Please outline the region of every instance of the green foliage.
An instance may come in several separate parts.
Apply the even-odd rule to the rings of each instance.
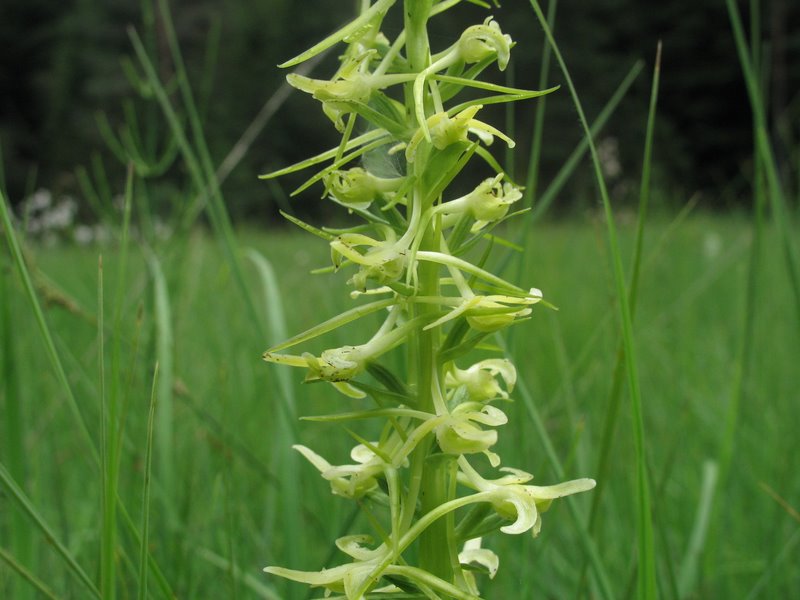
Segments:
[[[252,327],[215,240],[199,235],[170,241],[159,249],[171,300],[175,348],[174,505],[180,509],[176,545],[161,505],[163,490],[157,468],[161,449],[155,444],[148,550],[178,597],[230,597],[230,572],[238,582],[238,598],[290,598],[289,585],[259,573],[264,564],[285,563],[289,547],[298,552],[300,569],[341,563],[329,550],[330,540],[369,527],[341,498],[333,498],[312,467],[302,463],[277,479],[287,454],[273,381],[287,369],[258,366],[264,339]],[[637,317],[638,352],[653,477],[658,572],[678,572],[691,548],[693,527],[703,499],[703,461],[717,457],[741,332],[742,289],[748,261],[749,222],[743,217],[695,215],[674,222],[656,214],[647,225]],[[543,485],[559,479],[529,418],[533,407],[567,473],[595,472],[619,336],[611,318],[607,257],[597,241],[597,224],[589,218],[532,229],[522,262],[560,311],[542,311],[515,334],[511,360],[521,367],[512,404],[500,404],[510,419],[498,441],[498,450],[509,464],[530,464]],[[731,472],[718,505],[723,526],[709,529],[704,545],[717,544],[716,560],[709,565],[701,558],[692,593],[701,597],[744,596],[758,585],[759,597],[790,597],[798,583],[794,561],[797,523],[761,486],[761,482],[796,509],[799,464],[794,422],[800,346],[790,326],[795,312],[774,227],[766,223],[758,276],[760,290],[751,345],[753,362],[744,377]],[[18,278],[6,269],[0,305],[9,306],[14,344],[0,349],[15,358],[23,460],[27,475],[16,480],[38,512],[90,577],[98,573],[101,483],[38,336],[35,319]],[[27,248],[39,291],[51,299],[43,309],[84,410],[94,420],[98,414],[96,308],[97,248]],[[154,363],[156,318],[146,256],[135,246],[131,248],[120,329],[108,333],[121,341],[121,388],[129,401],[120,464],[119,496],[139,529]],[[496,597],[575,596],[585,555],[570,522],[568,505],[554,505],[536,542],[524,536],[496,536],[489,545],[503,560],[491,588]],[[239,244],[257,249],[275,266],[281,297],[315,299],[309,304],[294,302],[283,324],[291,333],[352,306],[346,291],[335,292],[328,276],[308,278],[307,271],[328,262],[327,244],[304,233],[237,232]],[[615,596],[623,597],[632,571],[635,500],[631,485],[632,441],[624,415],[612,443],[598,527],[590,538],[600,550]],[[0,544],[60,598],[84,593],[66,563],[4,490]],[[340,461],[354,443],[325,423],[300,421],[294,441]],[[329,386],[289,378],[297,410],[305,414],[331,413]],[[122,522],[119,587],[136,596],[140,545]],[[278,502],[286,484],[304,478],[297,504],[303,535],[288,530]],[[28,584],[0,563],[0,596],[15,597]],[[373,315],[327,336],[331,344],[344,344],[380,317]],[[224,475],[229,474],[234,553],[222,534],[227,514],[221,489]],[[112,290],[119,260],[112,248],[103,248],[104,270]],[[635,230],[623,222],[619,231],[626,258],[633,254]],[[366,440],[380,434],[373,419],[350,424]],[[149,598],[167,598],[150,570]],[[8,394],[0,391],[0,421],[7,426]],[[17,515],[23,538],[7,535],[10,519]],[[258,271],[247,269],[248,288],[261,290]],[[397,350],[386,355],[395,370],[406,361]],[[9,467],[6,436],[1,437],[0,462]],[[33,548],[29,557],[16,551],[22,538]],[[353,399],[345,410],[357,411],[370,405]],[[586,521],[589,503],[578,502],[577,510]],[[592,575],[583,590],[596,590]]]

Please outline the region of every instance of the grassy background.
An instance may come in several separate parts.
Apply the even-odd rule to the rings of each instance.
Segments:
[[[333,538],[365,529],[359,517],[351,527],[352,506],[332,496],[313,468],[291,456],[290,443],[305,443],[336,462],[346,462],[350,440],[333,426],[286,419],[292,415],[334,412],[358,406],[322,385],[302,385],[300,371],[282,371],[260,360],[260,353],[281,337],[268,330],[266,340],[252,320],[215,239],[199,232],[160,243],[146,252],[132,245],[119,303],[113,299],[121,258],[117,247],[28,247],[27,258],[61,362],[96,446],[101,447],[101,381],[109,398],[116,388],[123,418],[119,470],[119,497],[136,524],[141,516],[148,414],[154,365],[161,362],[159,382],[171,392],[173,418],[165,424],[162,398],[156,417],[148,549],[179,598],[306,598],[303,588],[261,575],[260,568],[272,563],[316,570],[330,558]],[[723,452],[726,415],[739,362],[751,223],[743,216],[692,215],[687,218],[656,217],[648,225],[635,330],[650,468],[659,588],[664,597],[789,597],[800,588],[796,562],[799,525],[796,512],[800,490],[798,337],[795,309],[776,236],[767,228],[757,275],[755,321],[730,471],[716,489],[707,478]],[[619,334],[615,294],[601,215],[587,214],[580,218],[537,224],[528,234],[526,254],[509,263],[509,277],[521,266],[519,284],[539,287],[560,311],[540,310],[509,333],[512,357],[569,477],[596,476]],[[101,510],[104,481],[48,360],[24,290],[4,256],[2,278],[2,462],[69,553],[94,580],[103,560]],[[498,535],[484,541],[502,557],[495,583],[483,585],[489,598],[591,597],[596,589],[566,506],[558,503],[545,515],[541,537]],[[238,231],[236,246],[257,249],[275,267],[279,292],[263,298],[260,274],[246,262],[245,281],[260,312],[286,307],[284,325],[291,335],[352,305],[340,275],[308,277],[308,270],[328,263],[326,243],[288,231]],[[626,399],[622,400],[593,538],[617,598],[635,595],[636,541],[635,457]],[[60,598],[89,597],[49,542],[6,494],[0,497],[0,544]],[[531,406],[517,393],[498,444],[505,464],[532,471],[540,484],[556,479],[530,418]],[[113,554],[120,599],[137,595],[139,542],[121,525]],[[101,379],[98,334],[98,254],[103,254],[106,355],[119,343],[118,370],[107,357]],[[35,598],[19,575],[0,562],[0,598]],[[327,347],[366,340],[364,322],[325,337]],[[619,215],[623,259],[630,261],[635,227]],[[578,499],[578,513],[584,521],[599,489]],[[158,291],[153,264],[156,255],[165,286]],[[165,595],[151,576],[148,582],[153,598]],[[286,411],[287,382],[294,402]],[[119,326],[111,317],[120,306]],[[369,438],[368,423],[358,431]]]

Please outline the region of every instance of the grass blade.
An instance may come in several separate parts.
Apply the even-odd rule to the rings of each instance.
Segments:
[[[175,463],[173,434],[174,422],[173,389],[173,342],[172,321],[169,294],[160,261],[152,254],[148,261],[153,279],[156,329],[156,354],[160,369],[160,375],[158,379],[158,410],[155,423],[155,435],[159,453],[159,480],[164,492],[162,496],[170,525],[175,526],[177,518],[174,504],[175,478],[174,467]]]
[[[748,47],[739,11],[734,0],[725,0],[741,65],[755,122],[755,140],[757,151],[757,160],[761,161],[767,181],[773,214],[781,236],[788,275],[791,283],[797,317],[797,325],[800,329],[800,272],[798,268],[800,261],[797,256],[796,237],[792,232],[791,216],[786,201],[773,149],[769,137],[767,120],[763,97],[760,91],[760,84],[758,74],[750,59]]]
[[[0,389],[5,399],[3,406],[4,413],[3,444],[2,448],[8,460],[8,468],[11,475],[18,481],[27,481],[28,461],[24,438],[27,421],[24,408],[24,402],[20,394],[22,379],[22,375],[18,368],[17,350],[12,330],[12,323],[14,319],[11,288],[9,279],[4,274],[0,276],[0,342],[2,383]],[[22,564],[33,566],[34,556],[32,539],[23,516],[16,511],[7,511],[5,525],[8,529],[8,542],[11,550],[20,560]],[[11,595],[17,594],[21,600],[32,598],[31,589],[11,583]]]
[[[102,255],[98,260],[98,345],[100,414],[101,446],[101,505],[102,509],[100,555],[100,590],[104,599],[113,600],[116,595],[115,573],[116,557],[116,498],[117,482],[113,463],[116,446],[115,434],[111,432],[116,429],[116,422],[111,413],[117,412],[110,408],[106,388],[105,365],[105,339],[103,266]]]
[[[164,87],[161,83],[136,31],[129,28],[129,35],[138,58],[154,91],[155,96],[164,113],[181,150],[182,155],[200,198],[209,200],[208,213],[224,255],[230,266],[235,279],[253,321],[264,335],[263,324],[244,279],[241,262],[235,244],[235,240],[229,218],[223,202],[214,170],[207,160],[200,160],[189,142],[185,131]],[[201,155],[207,159],[207,149],[203,152],[202,130],[195,110],[193,124],[200,137],[195,140],[201,149]],[[182,65],[179,55],[173,57],[178,65]],[[186,214],[190,215],[195,212],[190,208]],[[185,70],[182,74],[179,80],[185,79]],[[191,98],[191,94],[187,92],[183,95]],[[164,13],[169,17],[169,12],[165,8]],[[190,224],[183,222],[183,229]]]
[[[536,195],[539,175],[546,105],[547,98],[543,97],[537,104],[534,119],[530,148],[530,156],[527,169],[523,202],[523,206],[532,207],[536,199]],[[551,52],[549,44],[544,39],[542,50],[542,58],[540,66],[539,89],[543,89],[548,82],[551,60]],[[547,21],[552,30],[555,25],[558,0],[550,0],[548,4]]]
[[[0,215],[6,235],[6,239],[18,273],[21,279],[27,296],[28,302],[32,310],[45,346],[45,350],[57,380],[61,387],[70,410],[82,435],[85,439],[90,452],[95,464],[99,465],[100,459],[93,437],[90,433],[85,420],[81,412],[56,348],[54,341],[40,304],[28,269],[25,263],[21,247],[14,231],[11,219],[10,209],[2,192],[0,192]]]
[[[224,558],[205,548],[201,548],[196,551],[197,555],[210,564],[218,568],[227,572],[232,572],[235,578],[240,581],[254,593],[256,597],[266,600],[284,600],[282,596],[278,595],[273,589],[251,574],[242,570],[241,568]]]
[[[653,135],[660,78],[661,44],[659,43],[656,55],[646,129],[637,226],[628,295],[632,320],[635,316],[637,305],[643,253],[644,227],[649,201]],[[605,412],[601,445],[596,470],[598,485],[593,496],[589,522],[590,531],[594,531],[597,524],[597,518],[600,513],[600,503],[606,487],[605,482],[611,463],[611,452],[616,430],[623,388],[624,374],[624,360],[625,350],[621,341],[617,349],[607,408]]]
[[[51,600],[59,600],[53,591],[43,582],[37,577],[29,571],[10,554],[4,549],[0,547],[0,560],[4,561],[9,567],[30,584],[43,595]],[[14,597],[19,599],[19,596]]]
[[[159,364],[155,363],[147,425],[147,438],[145,451],[144,474],[142,497],[142,513],[141,524],[139,533],[141,537],[139,555],[138,591],[137,600],[147,600],[147,585],[148,571],[147,567],[148,557],[149,524],[150,506],[150,495],[152,464],[153,435],[158,394],[158,380]]]
[[[278,414],[275,447],[279,449],[275,456],[276,466],[272,468],[281,483],[281,493],[277,499],[273,497],[270,502],[276,502],[276,506],[269,512],[281,521],[275,523],[275,531],[291,532],[291,539],[285,539],[284,544],[286,559],[289,564],[301,564],[302,556],[300,545],[294,540],[305,538],[307,530],[301,518],[301,508],[303,504],[303,496],[298,475],[300,467],[299,455],[289,448],[299,437],[294,389],[287,369],[276,369],[275,374],[276,390],[282,400]],[[246,252],[247,257],[254,264],[261,280],[264,297],[264,308],[269,329],[282,340],[287,336],[285,315],[279,285],[273,268],[268,260],[255,250],[251,249]],[[290,599],[300,593],[291,588]]]
[[[4,465],[0,462],[0,482],[6,489],[10,497],[37,527],[48,542],[62,559],[70,571],[91,596],[100,600],[102,597],[98,589],[70,552],[57,538],[54,532],[39,513],[33,504],[6,469]]]
[[[606,600],[613,600],[617,597],[612,589],[611,584],[598,549],[578,508],[578,504],[573,497],[568,496],[562,499],[567,505],[574,524],[578,530],[578,539],[593,568],[602,598]],[[515,388],[515,394],[519,394],[535,429],[538,439],[542,444],[547,459],[554,472],[556,479],[561,480],[565,479],[566,473],[547,428],[523,377],[519,372]],[[504,353],[508,354],[508,348],[505,341],[497,335],[497,340]]]
[[[648,472],[646,456],[644,423],[637,365],[633,337],[632,320],[614,217],[599,158],[583,108],[566,65],[537,0],[529,0],[543,28],[567,83],[587,139],[606,219],[608,238],[612,258],[616,292],[622,326],[627,375],[631,401],[633,433],[635,447],[637,479],[638,543],[638,597],[643,600],[657,599],[658,592],[656,576],[654,538]]]
[[[681,565],[678,581],[680,599],[690,597],[695,588],[698,574],[699,563],[705,542],[714,495],[717,490],[717,483],[718,467],[715,461],[706,461],[703,466],[703,479],[700,497],[690,542]]]

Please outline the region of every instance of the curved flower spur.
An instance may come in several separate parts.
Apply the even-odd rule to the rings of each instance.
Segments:
[[[313,573],[274,566],[265,569],[268,573],[325,590],[326,597],[352,600],[405,597],[480,600],[481,571],[493,579],[500,560],[480,539],[495,531],[510,534],[541,530],[541,514],[556,498],[592,489],[595,481],[584,478],[550,486],[529,486],[530,474],[506,466],[494,477],[480,473],[498,470],[503,461],[495,451],[500,429],[509,418],[497,404],[509,402],[518,376],[515,367],[505,356],[474,356],[497,351],[483,341],[489,335],[529,319],[544,296],[539,289],[518,287],[491,272],[485,265],[488,251],[476,265],[472,250],[497,238],[487,232],[512,215],[509,210],[523,195],[487,150],[497,137],[513,148],[514,141],[500,130],[476,118],[484,104],[528,100],[553,90],[532,91],[491,84],[477,78],[492,65],[505,69],[514,43],[493,18],[467,28],[450,47],[438,52],[431,50],[426,30],[432,18],[459,5],[459,0],[404,0],[403,29],[393,41],[382,34],[382,21],[397,0],[363,0],[360,14],[353,21],[283,66],[294,66],[335,45],[344,44],[340,67],[329,81],[289,74],[289,83],[316,98],[342,137],[339,145],[302,162],[264,176],[269,178],[317,166],[318,170],[293,195],[322,182],[324,196],[364,222],[345,229],[318,228],[287,215],[287,219],[329,243],[332,265],[320,271],[350,270],[353,300],[370,299],[271,348],[263,355],[266,361],[305,369],[307,382],[327,382],[349,398],[350,411],[305,418],[314,421],[375,424],[363,435],[347,430],[357,441],[348,464],[333,464],[306,445],[294,446],[329,484],[334,495],[358,502],[374,531],[340,538],[336,545],[351,562]],[[318,354],[284,352],[377,312],[385,315],[379,329],[364,342],[329,349]],[[453,199],[448,187],[470,164],[470,173],[488,172],[471,192]],[[406,372],[394,372],[384,358],[400,351],[407,352]],[[448,106],[468,87],[486,95]],[[393,163],[393,173],[377,172],[370,165]]]

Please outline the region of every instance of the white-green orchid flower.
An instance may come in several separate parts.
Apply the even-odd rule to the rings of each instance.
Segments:
[[[398,239],[393,228],[386,226],[379,228],[385,238],[382,242],[361,233],[346,233],[336,237],[330,243],[332,261],[335,268],[339,268],[345,259],[359,266],[359,271],[348,281],[358,290],[365,292],[368,280],[374,281],[380,286],[398,281],[407,270],[409,249],[417,234],[421,216],[420,203],[417,199],[412,202],[411,214],[406,232]],[[365,252],[358,251],[358,247],[367,247]]]
[[[403,178],[384,178],[378,177],[359,167],[346,170],[335,170],[326,179],[326,184],[332,197],[342,204],[350,208],[355,208],[363,210],[367,209],[376,198],[390,194],[398,190],[403,182]]]
[[[434,371],[433,376],[432,396],[434,408],[437,416],[430,421],[436,423],[435,432],[438,444],[443,453],[454,455],[485,453],[493,467],[499,465],[500,458],[489,449],[497,442],[498,434],[494,429],[484,429],[480,426],[495,427],[506,424],[508,420],[504,412],[486,403],[467,401],[449,409],[439,387],[439,375]]]
[[[380,286],[400,280],[406,270],[408,245],[403,241],[397,240],[393,230],[387,227],[385,240],[381,241],[359,233],[346,233],[339,236],[330,242],[331,254],[334,267],[338,269],[345,259],[359,266],[359,271],[348,281],[358,290],[363,291],[367,290],[367,282],[371,280],[376,282]],[[357,249],[366,246],[366,251],[362,252]]]
[[[405,341],[409,331],[418,325],[418,321],[413,320],[397,325],[402,309],[395,305],[381,327],[369,341],[364,344],[356,346],[345,346],[323,351],[319,357],[306,353],[299,356],[283,354],[268,351],[263,354],[264,361],[309,369],[305,381],[323,380],[333,383],[338,390],[347,395],[357,398],[364,398],[364,393],[347,384],[349,380],[364,371],[369,363]]]
[[[368,562],[358,561],[326,569],[316,572],[301,571],[274,566],[266,567],[264,572],[315,587],[323,587],[326,591],[325,597],[329,597],[331,592],[344,593],[347,600],[363,600],[363,594],[357,594],[358,589],[364,587],[365,582],[377,565],[379,560]]]
[[[481,538],[476,538],[465,542],[463,549],[458,555],[458,559],[460,564],[466,567],[477,566],[483,570],[488,574],[490,579],[494,579],[499,567],[499,558],[493,551],[481,547]],[[465,569],[464,574],[472,593],[477,595],[479,592],[474,575],[471,571]]]
[[[378,487],[377,479],[381,477],[386,466],[383,460],[363,444],[359,444],[351,450],[351,457],[357,464],[334,466],[310,449],[302,445],[294,445],[293,448],[299,452],[319,471],[323,478],[330,482],[332,494],[353,499],[360,498]]]
[[[515,142],[501,131],[490,125],[474,118],[483,105],[475,105],[464,109],[451,118],[445,110],[438,112],[422,122],[420,128],[416,131],[407,145],[405,150],[407,162],[414,162],[419,145],[428,138],[434,147],[441,150],[454,143],[468,140],[468,134],[471,133],[478,137],[484,144],[489,145],[493,142],[494,136],[501,137],[511,149],[515,146]]]
[[[472,192],[460,198],[439,205],[432,209],[432,214],[443,214],[447,215],[467,213],[476,221],[471,228],[471,232],[475,233],[490,223],[501,219],[506,216],[512,204],[522,198],[522,192],[520,188],[511,183],[501,183],[505,174],[501,173],[493,178],[489,178],[480,183]]]
[[[528,295],[524,297],[501,295],[477,295],[470,290],[464,290],[461,297],[441,297],[433,299],[420,298],[416,301],[428,301],[435,302],[444,306],[454,306],[453,310],[426,326],[425,329],[431,329],[439,326],[462,315],[466,316],[467,321],[474,330],[485,332],[494,332],[513,323],[516,319],[528,316],[532,311],[531,306],[541,301],[542,297],[541,291],[532,287]]]
[[[517,374],[514,365],[507,359],[487,359],[476,363],[464,370],[459,369],[453,364],[444,377],[446,387],[454,389],[463,387],[469,399],[475,402],[485,402],[500,398],[507,400],[516,383]],[[498,374],[504,382],[506,390],[502,388],[498,380]]]
[[[436,435],[439,446],[444,453],[454,455],[485,453],[493,466],[497,466],[500,458],[489,450],[497,441],[498,437],[497,431],[490,429],[481,429],[481,425],[492,427],[506,424],[508,420],[504,412],[497,408],[487,404],[472,402],[466,402],[460,404],[450,411],[449,415],[443,418],[441,423],[436,429]]]
[[[463,32],[458,42],[443,52],[433,57],[429,66],[418,74],[414,80],[413,91],[416,115],[422,134],[426,140],[433,141],[434,131],[430,124],[426,122],[424,104],[423,100],[425,83],[431,75],[442,71],[458,63],[469,64],[481,61],[493,55],[497,55],[498,65],[501,71],[505,69],[509,61],[512,42],[510,36],[504,35],[496,21],[489,16],[483,24],[469,27]],[[442,110],[442,106],[437,106],[438,111]],[[434,94],[434,98],[438,98],[438,94]]]
[[[320,80],[297,74],[288,74],[287,81],[290,85],[311,95],[322,103],[324,112],[341,133],[345,128],[343,116],[353,111],[352,102],[367,104],[373,92],[393,85],[410,81],[413,75],[401,74],[392,74],[375,76],[369,73],[368,68],[371,61],[376,55],[376,50],[368,50],[358,55],[347,59],[336,75],[332,80]]]
[[[460,57],[465,63],[475,63],[483,60],[493,55],[497,56],[498,66],[501,71],[505,70],[510,58],[510,51],[513,43],[511,37],[507,34],[503,34],[498,23],[490,16],[480,25],[472,26],[466,29],[459,40],[458,45]]]
[[[497,513],[506,519],[513,520],[512,524],[501,527],[501,531],[510,534],[520,534],[530,530],[536,537],[542,528],[540,514],[548,509],[554,499],[594,489],[596,483],[593,479],[583,478],[548,486],[522,485],[534,478],[530,474],[520,470],[509,468],[500,469],[508,474],[498,479],[492,480],[484,479],[474,470],[465,457],[461,456],[458,460],[460,469],[459,482],[483,494],[493,506]]]

